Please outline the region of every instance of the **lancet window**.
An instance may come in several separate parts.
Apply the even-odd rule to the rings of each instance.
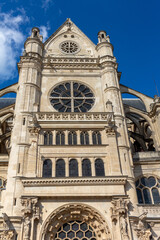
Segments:
[[[81,132],[80,137],[81,146],[82,145],[89,145],[89,137],[88,132]]]
[[[69,176],[72,177],[78,177],[78,163],[76,159],[71,159],[69,162]]]
[[[92,176],[91,169],[91,163],[89,159],[84,159],[82,162],[82,176],[84,177],[88,177]]]
[[[56,175],[55,173],[56,177],[65,177],[65,161],[62,159],[58,159],[56,162]]]
[[[56,145],[65,145],[65,136],[64,132],[57,132],[56,135]]]
[[[77,136],[76,132],[72,131],[74,132],[69,132],[68,137],[68,144],[71,145],[77,145]]]
[[[45,177],[49,177],[47,178],[52,177],[52,161],[50,159],[46,159],[45,161],[44,159],[43,166],[43,171],[42,176]]]
[[[96,176],[105,176],[104,165],[104,163],[102,159],[96,159],[95,162],[95,168]]]
[[[160,178],[157,178],[153,176],[146,177],[144,176],[140,178],[136,181],[136,187],[138,199],[139,204],[160,204]]]
[[[100,145],[101,143],[101,135],[99,131],[95,132],[93,132],[92,135],[92,140],[94,145]]]
[[[52,132],[45,132],[44,135],[44,145],[52,145],[53,143],[53,137]]]

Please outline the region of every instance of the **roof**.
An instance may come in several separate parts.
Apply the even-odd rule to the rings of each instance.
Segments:
[[[124,98],[122,99],[123,103],[124,104],[125,104],[140,110],[142,111],[146,111],[146,108],[144,104],[140,99],[136,98]]]
[[[15,103],[16,99],[17,98],[0,98],[0,109],[7,107]]]

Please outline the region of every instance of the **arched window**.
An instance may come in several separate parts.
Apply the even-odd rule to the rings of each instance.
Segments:
[[[49,177],[47,178],[52,177],[52,161],[50,159],[46,159],[43,163],[43,172],[42,177]]]
[[[95,162],[95,170],[96,176],[105,176],[104,165],[104,163],[102,159],[96,159]]]
[[[71,145],[77,145],[77,136],[76,132],[69,132],[68,137],[68,144]]]
[[[84,159],[82,162],[82,176],[84,177],[88,177],[92,176],[91,171],[91,163],[89,159]]]
[[[53,137],[52,132],[45,132],[44,135],[44,145],[52,145],[53,143]]]
[[[94,145],[101,145],[102,144],[101,141],[101,135],[99,131],[97,132],[93,132],[92,135],[92,140]]]
[[[65,145],[65,137],[64,132],[57,132],[56,135],[56,145]]]
[[[56,162],[56,177],[65,177],[65,161],[62,159],[58,159]]]
[[[80,137],[81,145],[89,145],[89,137],[88,132],[81,132]]]
[[[69,176],[72,177],[78,177],[78,163],[76,159],[71,159],[69,162]]]
[[[136,187],[138,200],[139,204],[160,204],[160,179],[157,178],[153,176],[149,176],[151,177],[143,177],[139,178],[136,182]]]

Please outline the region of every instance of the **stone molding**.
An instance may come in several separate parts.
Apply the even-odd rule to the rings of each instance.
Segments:
[[[99,113],[98,112],[92,113],[61,113],[55,112],[57,113],[49,112],[45,113],[41,112],[36,114],[38,122],[45,121],[79,121],[102,121],[109,122],[114,119],[113,113],[109,112]]]
[[[92,178],[88,179],[84,178],[80,179],[70,179],[72,178],[66,179],[56,179],[58,178],[53,179],[49,178],[49,179],[38,178],[34,178],[26,179],[20,178],[22,179],[22,183],[24,187],[33,186],[47,186],[66,185],[87,185],[85,184],[92,185],[125,185],[126,183],[126,177],[107,177],[105,178]]]

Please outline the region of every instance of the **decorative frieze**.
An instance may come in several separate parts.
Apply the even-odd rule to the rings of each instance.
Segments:
[[[113,120],[113,113],[38,113],[37,115],[37,119],[39,122],[44,121],[78,121],[104,121],[108,123],[109,122],[112,120]]]

